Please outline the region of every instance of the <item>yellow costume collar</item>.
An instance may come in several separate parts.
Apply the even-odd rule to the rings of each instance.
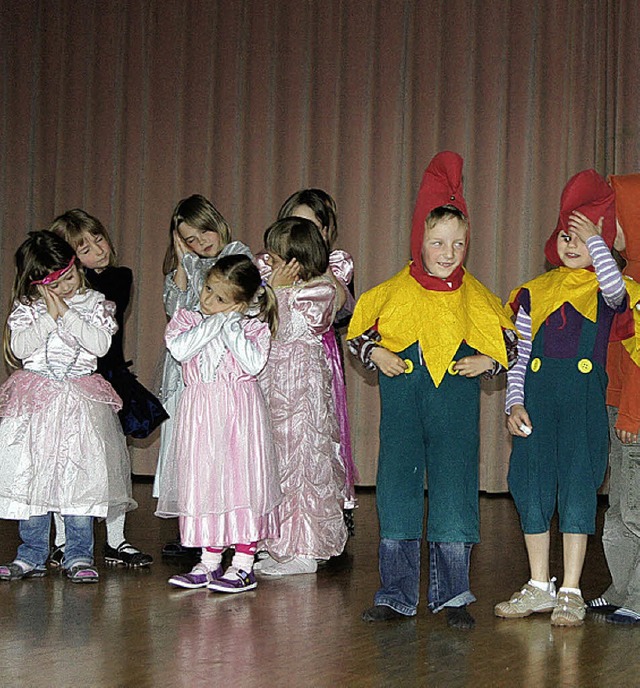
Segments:
[[[507,368],[507,356],[502,329],[514,329],[512,322],[505,314],[499,299],[469,273],[465,271],[461,287],[455,291],[443,292],[424,289],[410,274],[408,265],[394,277],[363,294],[357,303],[350,325],[347,338],[355,338],[376,324],[381,338],[380,345],[396,353],[401,352],[415,342],[419,341],[425,363],[436,387],[440,384],[460,344],[464,341],[472,348],[492,358]]]
[[[532,338],[536,334],[540,327],[550,315],[561,307],[564,303],[568,303],[590,321],[595,322],[597,317],[597,295],[599,286],[595,272],[584,269],[576,269],[564,267],[559,267],[541,275],[512,291],[508,301],[510,305],[515,302],[516,297],[521,289],[527,289],[530,294],[530,301],[532,325]]]

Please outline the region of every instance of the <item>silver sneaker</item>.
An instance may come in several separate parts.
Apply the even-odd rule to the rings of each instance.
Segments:
[[[551,617],[551,625],[558,626],[578,626],[583,624],[585,616],[586,608],[585,602],[581,596],[571,592],[564,591],[560,591],[557,598],[557,603]]]
[[[497,604],[494,608],[494,614],[499,617],[504,618],[522,618],[530,615],[533,613],[544,613],[553,611],[557,603],[555,586],[552,581],[550,591],[547,592],[535,587],[528,583],[518,592],[513,595],[510,600]]]

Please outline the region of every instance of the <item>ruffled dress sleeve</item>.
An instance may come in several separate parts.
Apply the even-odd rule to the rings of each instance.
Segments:
[[[336,295],[336,286],[327,281],[309,282],[300,287],[294,287],[290,304],[291,309],[305,320],[308,330],[315,335],[322,335],[330,328],[335,317]]]
[[[112,335],[117,331],[118,327],[115,317],[115,303],[106,300],[100,292],[93,292],[93,306],[87,309],[77,309],[70,305],[69,310],[59,319],[58,324],[61,337],[71,335],[81,347],[96,357],[104,356],[110,348]]]
[[[202,349],[220,334],[226,314],[220,313],[204,318],[201,313],[180,308],[169,323],[165,331],[165,342],[172,356],[179,362],[185,362],[197,355]]]
[[[230,314],[241,316],[227,318],[222,329],[222,339],[236,361],[247,374],[257,376],[266,365],[270,349],[271,335],[267,324],[255,318],[244,317],[239,314]]]
[[[50,333],[54,332],[57,328],[56,322],[43,307],[43,303],[38,307],[34,304],[26,304],[16,301],[8,318],[7,323],[10,330],[10,343],[13,354],[21,360],[31,355],[45,344]]]
[[[261,252],[255,256],[255,263],[258,269],[263,280],[268,281],[270,277],[272,272],[272,268],[267,260],[268,256],[268,252]]]
[[[354,265],[353,259],[351,255],[345,251],[336,249],[330,253],[329,262],[329,267],[333,275],[342,287],[345,294],[345,301],[336,315],[334,326],[337,328],[342,328],[347,326],[355,306],[355,301],[353,287]]]

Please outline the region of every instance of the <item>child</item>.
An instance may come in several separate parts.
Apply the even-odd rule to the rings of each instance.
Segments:
[[[73,583],[97,583],[98,573],[93,565],[93,518],[123,512],[136,506],[130,495],[129,459],[126,444],[116,413],[122,404],[109,383],[95,373],[98,357],[105,355],[117,326],[113,313],[114,307],[100,293],[86,288],[72,248],[61,238],[47,231],[31,232],[15,254],[17,271],[13,291],[13,305],[5,330],[5,351],[9,362],[16,367],[21,360],[23,370],[15,371],[0,389],[0,518],[18,519],[22,542],[13,563],[0,567],[0,579],[7,580],[45,576],[49,544],[50,512],[60,512],[64,517],[68,536],[62,566]]]
[[[381,584],[372,606],[363,612],[364,621],[383,621],[416,615],[419,597],[420,551],[423,524],[425,468],[427,473],[429,513],[427,527],[430,555],[429,606],[434,614],[446,608],[448,625],[462,629],[472,628],[475,622],[465,606],[476,600],[469,587],[469,564],[472,544],[479,541],[478,486],[479,416],[480,376],[492,376],[508,364],[507,342],[515,340],[512,325],[504,315],[499,300],[463,268],[468,241],[468,213],[462,193],[462,157],[449,151],[437,154],[426,169],[417,198],[411,233],[411,263],[389,280],[362,295],[356,306],[348,332],[349,348],[369,369],[378,368],[381,401],[380,446],[376,494],[381,536],[379,555]]]
[[[277,506],[281,498],[275,455],[264,398],[256,378],[266,363],[271,339],[277,328],[277,304],[271,287],[262,286],[258,269],[247,256],[232,255],[221,258],[208,272],[200,297],[200,313],[179,308],[167,327],[166,340],[171,355],[181,363],[186,388],[177,407],[172,450],[178,465],[178,505],[168,504],[160,497],[157,511],[161,515],[179,515],[181,541],[186,547],[203,547],[201,561],[189,573],[170,577],[169,584],[184,588],[206,587],[222,593],[239,593],[256,588],[253,564],[257,541],[278,536]],[[230,546],[236,547],[231,566],[223,575],[221,563],[224,549]]]
[[[640,368],[622,342],[610,342],[607,365],[608,378],[607,400],[610,423],[610,450],[609,507],[605,515],[603,545],[612,583],[600,598],[588,601],[588,610],[607,615],[608,622],[629,625],[640,625],[640,513],[636,506],[640,497],[640,485],[637,478],[638,437],[640,426]],[[614,248],[619,249],[626,262],[623,273],[640,283],[640,174],[610,176],[615,197],[618,233]]]
[[[332,372],[323,345],[323,336],[330,328],[335,316],[336,287],[332,279],[325,275],[328,265],[328,248],[319,231],[311,221],[300,218],[287,218],[276,222],[266,230],[264,239],[272,271],[270,282],[276,290],[280,321],[278,333],[272,344],[268,363],[260,378],[270,410],[283,498],[280,508],[280,536],[265,541],[269,557],[259,563],[259,570],[266,575],[278,576],[311,573],[317,570],[317,559],[324,560],[342,553],[347,535],[342,510],[345,477],[339,454],[339,431],[332,394]]]
[[[247,246],[237,241],[231,241],[231,231],[226,221],[209,201],[201,195],[193,195],[180,201],[173,212],[170,227],[170,240],[163,267],[165,278],[163,299],[167,317],[171,318],[179,308],[192,309],[197,306],[206,273],[220,257],[239,253],[251,257],[251,253]],[[177,502],[177,469],[176,458],[170,451],[172,440],[173,422],[179,399],[184,388],[179,364],[167,351],[164,361],[160,398],[171,418],[162,425],[159,455],[153,491],[153,497],[162,497],[165,504]],[[179,542],[167,543],[162,555],[181,555],[186,552]]]
[[[337,226],[336,205],[332,197],[321,189],[306,189],[294,193],[284,202],[278,214],[278,219],[289,217],[300,217],[312,221],[320,231],[330,251],[327,275],[332,278],[337,288],[336,296],[338,312],[332,327],[323,335],[323,345],[333,372],[332,388],[340,432],[340,454],[345,472],[345,517],[350,533],[354,532],[353,512],[356,502],[354,485],[359,478],[352,454],[351,440],[347,404],[344,365],[339,330],[347,326],[351,317],[355,301],[353,295],[353,259],[347,252],[333,248],[338,234]],[[268,280],[272,269],[266,260],[266,254],[261,254],[256,258],[263,276]]]
[[[128,368],[132,362],[126,362],[123,349],[124,325],[125,314],[130,301],[133,274],[129,268],[116,265],[116,256],[110,237],[101,222],[81,209],[72,209],[53,220],[50,230],[63,238],[75,249],[77,258],[85,269],[85,275],[90,286],[101,293],[116,306],[115,316],[118,327],[107,353],[98,359],[97,370],[113,387],[122,400],[123,406],[118,415],[125,434],[137,438],[145,438],[168,417],[158,399],[142,386]],[[130,544],[125,537],[125,516],[122,512],[116,517],[107,515],[107,541],[104,548],[105,563],[120,564],[131,567],[149,566],[153,562],[153,558]],[[55,519],[56,528],[55,547],[49,561],[54,565],[59,565],[63,555],[65,538],[64,523],[57,513]]]
[[[506,402],[507,426],[513,437],[508,483],[520,516],[530,567],[530,581],[508,601],[496,604],[495,615],[504,618],[521,618],[535,612],[552,612],[551,625],[577,626],[583,623],[585,608],[579,585],[589,533],[594,533],[598,490],[607,469],[608,426],[605,402],[607,345],[614,314],[626,309],[625,285],[610,251],[616,233],[613,191],[593,169],[572,176],[562,192],[559,222],[544,248],[548,262],[557,267],[514,290],[509,299],[520,335],[517,364],[509,371]],[[550,523],[557,501],[563,543],[564,579],[558,594],[549,573]]]

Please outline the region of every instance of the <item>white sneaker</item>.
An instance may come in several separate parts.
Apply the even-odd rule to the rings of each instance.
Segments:
[[[317,561],[312,557],[296,556],[288,561],[280,563],[272,559],[273,563],[265,564],[259,569],[261,574],[268,576],[283,576],[303,574],[309,574],[316,573],[317,569]]]

